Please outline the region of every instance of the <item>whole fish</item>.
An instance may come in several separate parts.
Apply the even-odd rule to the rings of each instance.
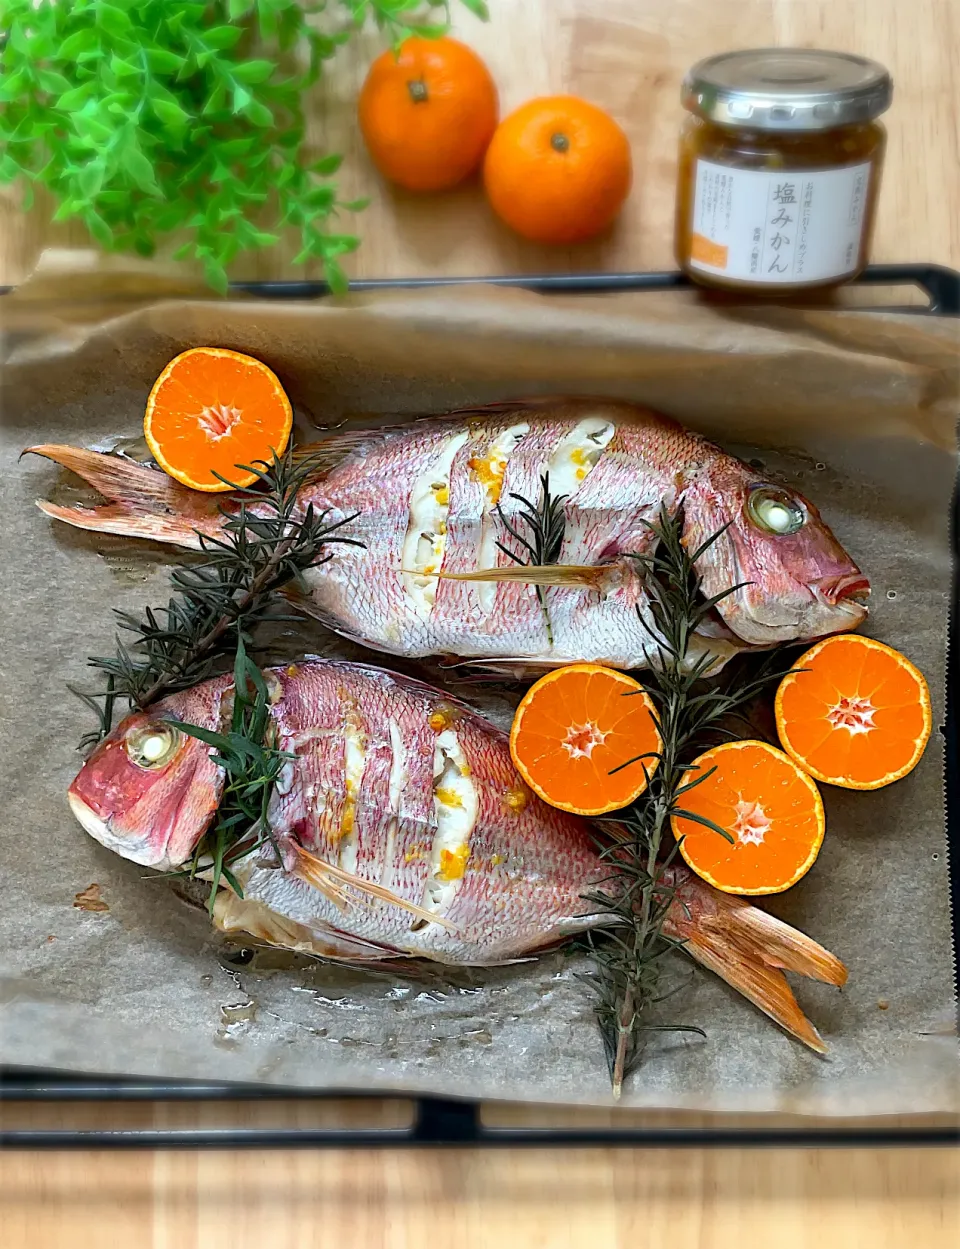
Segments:
[[[308,574],[306,608],[334,630],[375,649],[407,657],[450,655],[501,665],[523,661],[531,668],[586,660],[624,668],[646,667],[655,653],[648,596],[634,555],[650,552],[655,541],[648,527],[664,506],[671,515],[682,509],[684,543],[693,550],[726,525],[725,533],[696,559],[704,594],[711,597],[737,585],[691,645],[690,660],[707,650],[721,663],[740,648],[809,639],[856,628],[865,619],[869,582],[832,535],[812,503],[763,478],[757,471],[669,419],[635,405],[607,400],[553,400],[510,404],[387,428],[336,433],[319,446],[327,471],[303,489],[299,501],[338,518],[357,515],[342,532],[364,546],[330,546],[331,560]],[[216,535],[221,522],[215,498],[185,489],[161,473],[124,459],[75,448],[49,445],[31,448],[78,473],[112,501],[89,509],[39,502],[44,513],[81,528],[198,547],[198,533]],[[524,499],[537,506],[544,474],[553,496],[565,496],[563,541],[558,558],[546,567],[523,568],[506,551],[531,562],[517,538],[526,534],[520,514]]]
[[[222,929],[314,955],[364,962],[411,956],[462,965],[493,965],[530,956],[604,921],[581,896],[609,881],[611,866],[600,858],[590,825],[543,803],[527,789],[512,764],[507,736],[469,708],[422,683],[366,666],[333,661],[311,661],[266,671],[277,746],[295,756],[283,766],[268,812],[277,850],[267,842],[231,865],[244,896],[225,885],[216,897],[215,922]],[[134,862],[169,871],[188,862],[215,813],[225,778],[206,745],[170,724],[173,719],[214,730],[229,720],[233,679],[221,676],[127,717],[88,759],[69,789],[69,805],[85,829],[103,845]],[[665,931],[795,1036],[820,1052],[825,1045],[797,1006],[781,968],[839,985],[847,978],[843,965],[814,941],[743,900],[717,892],[682,868],[671,872],[677,890]]]

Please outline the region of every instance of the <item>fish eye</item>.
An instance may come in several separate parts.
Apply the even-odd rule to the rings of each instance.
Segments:
[[[178,729],[162,721],[155,721],[139,726],[130,732],[123,741],[124,748],[131,761],[137,766],[148,770],[159,769],[168,763],[180,747],[182,736]]]
[[[754,524],[766,532],[779,536],[789,535],[798,532],[806,523],[808,518],[806,510],[800,502],[786,491],[773,487],[754,487],[749,496],[747,502],[747,512]]]

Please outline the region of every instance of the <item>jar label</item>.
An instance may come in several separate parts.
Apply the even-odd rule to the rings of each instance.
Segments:
[[[739,280],[767,283],[806,283],[839,277],[857,270],[871,166],[870,162],[829,170],[745,170],[697,159],[690,265],[695,270]]]

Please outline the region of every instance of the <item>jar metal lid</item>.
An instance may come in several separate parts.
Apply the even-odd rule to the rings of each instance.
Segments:
[[[686,74],[682,89],[683,107],[703,118],[725,126],[770,131],[804,132],[867,122],[882,114],[891,104],[893,84],[888,71],[877,62],[852,54],[796,48],[767,48],[725,53],[700,61]]]

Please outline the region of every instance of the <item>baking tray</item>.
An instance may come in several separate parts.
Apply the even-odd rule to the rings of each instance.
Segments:
[[[636,1127],[534,1128],[489,1126],[483,1121],[480,1103],[450,1098],[402,1098],[416,1108],[411,1125],[397,1128],[194,1128],[0,1129],[0,1148],[68,1148],[272,1148],[315,1147],[356,1148],[630,1146],[653,1147],[861,1146],[960,1145],[960,1124],[912,1126],[894,1125],[755,1127]],[[244,1084],[151,1080],[0,1067],[0,1100],[19,1103],[216,1103],[306,1100],[367,1101],[384,1095]],[[946,822],[952,910],[955,977],[960,969],[960,767],[948,765],[960,758],[960,646],[956,637],[960,610],[960,477],[950,515],[953,568],[947,662],[946,766]],[[456,278],[369,279],[351,282],[351,290],[364,291],[467,285],[510,286],[552,295],[687,289],[692,283],[680,272],[574,274]],[[867,305],[858,310],[907,312],[918,315],[960,317],[960,273],[934,264],[892,264],[867,267],[854,286],[918,286],[928,303]],[[231,289],[269,299],[313,299],[330,293],[325,283],[309,281],[236,282]]]

